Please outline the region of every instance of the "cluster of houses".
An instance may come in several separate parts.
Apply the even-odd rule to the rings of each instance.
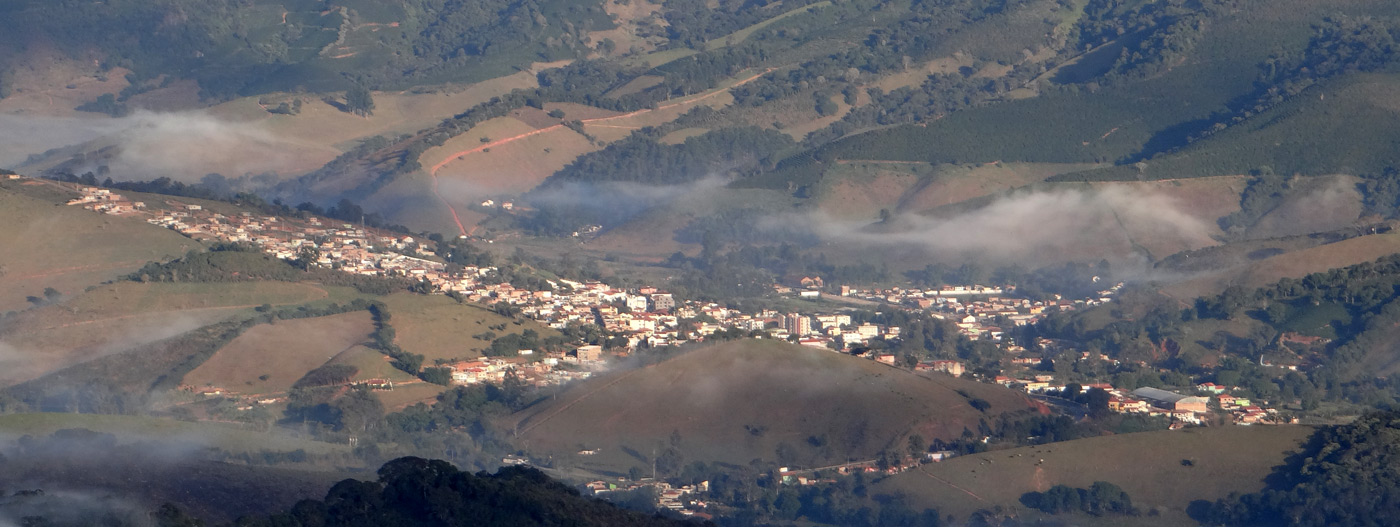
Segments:
[[[1040,301],[1004,296],[1015,291],[1015,286],[996,287],[979,285],[963,286],[949,286],[938,289],[901,288],[875,289],[858,289],[847,286],[840,286],[841,296],[929,311],[934,317],[955,322],[963,335],[974,340],[1002,341],[1004,327],[1032,325],[1039,321],[1047,311],[1070,311],[1109,303],[1124,285],[1119,283],[1099,293],[1095,298],[1067,300],[1056,294],[1051,300]]]
[[[1179,428],[1189,425],[1203,425],[1216,408],[1227,412],[1235,424],[1245,425],[1278,422],[1277,410],[1263,408],[1254,404],[1249,400],[1228,394],[1229,388],[1206,382],[1195,387],[1199,395],[1188,395],[1152,387],[1144,387],[1129,391],[1121,390],[1107,383],[1082,384],[1082,390],[1097,388],[1109,393],[1108,410],[1119,413],[1133,413],[1166,417],[1172,421],[1172,428]],[[1001,376],[995,378],[996,383],[1033,394],[1053,394],[1062,393],[1066,386],[1054,384],[1054,376],[1046,374],[1023,379]],[[1216,404],[1212,407],[1212,397]]]
[[[387,233],[313,217],[302,221],[242,212],[226,215],[169,199],[160,210],[148,210],[145,203],[130,201],[104,188],[81,187],[78,198],[68,203],[106,214],[147,214],[148,222],[174,229],[194,238],[250,243],[282,259],[302,258],[304,248],[315,248],[320,266],[363,275],[419,278],[438,291],[462,294],[467,301],[486,303],[504,302],[520,309],[521,314],[560,330],[572,323],[597,324],[610,334],[626,338],[628,347],[672,345],[705,338],[716,332],[737,329],[820,349],[848,351],[875,339],[898,339],[902,328],[854,322],[848,313],[786,313],[768,310],[748,314],[713,303],[676,300],[673,295],[649,286],[626,291],[595,281],[555,280],[550,290],[530,290],[483,279],[498,271],[492,267],[449,269],[411,236]],[[1003,338],[1004,328],[1034,324],[1048,312],[1082,309],[1110,302],[1123,286],[1120,282],[1087,299],[1035,301],[1009,296],[1014,286],[959,285],[933,289],[904,288],[866,289],[839,286],[839,295],[930,313],[934,317],[953,321],[965,337],[997,342],[1013,356],[1013,365],[1033,366],[1039,358],[1016,356],[1023,348]],[[533,385],[560,383],[589,376],[589,368],[604,358],[600,346],[582,346],[570,355],[554,354],[536,359],[528,349],[512,359],[481,359],[448,365],[457,384],[500,381],[512,369]],[[1124,393],[1105,386],[1114,397],[1110,406],[1116,411],[1166,415],[1181,423],[1199,423],[1206,408],[1201,396],[1177,400],[1158,392]],[[1241,425],[1266,421],[1272,413],[1223,393],[1213,393]],[[996,382],[1035,393],[1060,389],[1049,384],[1054,378],[1016,379],[998,376]],[[914,369],[960,375],[966,370],[959,361],[923,361]],[[803,277],[798,286],[810,297],[825,285],[819,277]],[[895,355],[871,352],[870,359],[894,366]],[[586,367],[579,369],[557,368],[565,360]]]
[[[534,350],[521,350],[518,357],[500,358],[480,358],[444,365],[451,370],[452,383],[456,385],[469,385],[482,383],[501,384],[510,372],[514,372],[527,385],[542,386],[565,383],[589,378],[594,373],[586,369],[572,369],[560,368],[561,365],[571,363],[587,367],[598,365],[599,357],[585,350],[572,356],[561,353],[547,353],[539,360],[533,360]]]
[[[80,197],[69,201],[66,205],[79,205],[88,210],[113,214],[131,214],[146,208],[146,204],[142,202],[129,200],[123,196],[112,192],[108,189],[91,187],[83,187],[80,191]]]
[[[710,486],[707,480],[694,485],[673,486],[665,481],[649,479],[638,482],[630,482],[620,478],[619,482],[593,481],[583,485],[584,489],[595,496],[617,491],[633,491],[648,487],[653,488],[657,495],[657,507],[671,510],[686,516],[692,516],[702,519],[712,519],[711,515],[703,512],[709,505],[703,501],[690,498],[693,494],[709,492]]]

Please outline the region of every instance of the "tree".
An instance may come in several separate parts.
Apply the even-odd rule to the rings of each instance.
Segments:
[[[345,105],[347,110],[362,117],[372,115],[375,106],[371,92],[363,86],[356,84],[347,90],[346,95],[346,101]]]
[[[295,261],[296,266],[304,270],[308,270],[318,262],[320,258],[320,251],[315,245],[307,244],[301,246],[297,252],[297,257]]]

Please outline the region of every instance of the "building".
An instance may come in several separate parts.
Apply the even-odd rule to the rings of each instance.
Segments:
[[[602,347],[598,345],[588,345],[577,348],[576,355],[579,361],[595,361],[600,360],[602,352]]]
[[[1172,410],[1180,410],[1196,412],[1207,412],[1208,398],[1202,397],[1188,396],[1165,390],[1155,388],[1145,387],[1132,391],[1133,395],[1147,401],[1157,407]]]
[[[650,295],[651,311],[669,311],[675,308],[675,300],[671,293],[654,293]]]
[[[953,376],[960,376],[965,372],[965,368],[959,361],[949,360],[936,360],[931,362],[933,371],[943,372]]]
[[[813,334],[811,320],[809,317],[800,314],[794,313],[785,316],[785,324],[784,328],[791,334],[801,337]]]

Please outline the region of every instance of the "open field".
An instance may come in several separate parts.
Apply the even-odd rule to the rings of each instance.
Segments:
[[[534,329],[542,338],[559,334],[554,330],[529,320],[517,326],[513,321],[479,306],[459,303],[445,296],[429,295],[396,294],[382,298],[392,314],[391,323],[396,333],[396,343],[406,351],[424,355],[429,366],[437,359],[451,360],[479,357],[482,350],[490,347],[490,341],[474,339],[472,335],[492,331],[499,336]],[[489,325],[506,325],[505,330],[490,330]]]
[[[868,459],[913,432],[928,438],[952,439],[981,419],[1032,407],[1022,394],[1001,387],[941,376],[924,377],[861,358],[774,341],[746,340],[705,346],[652,366],[616,371],[574,385],[553,399],[512,416],[503,426],[519,430],[519,443],[534,456],[551,456],[584,469],[618,473],[634,466],[649,466],[653,448],[665,449],[674,431],[686,460],[745,464],[756,457],[773,461],[779,444],[793,452],[784,462],[803,467],[821,466],[853,459]],[[989,401],[991,408],[985,415],[968,404],[971,397]],[[584,448],[601,450],[596,456],[576,458],[575,453]]]
[[[444,166],[438,173],[440,190],[455,203],[464,202],[469,203],[490,197],[518,195],[533,189],[550,176],[583,154],[602,148],[590,143],[586,138],[568,128],[560,127],[549,132],[523,138],[482,151],[467,154]]]
[[[151,283],[117,282],[100,286],[82,295],[61,303],[22,313],[6,321],[0,337],[0,344],[14,351],[16,355],[5,358],[6,369],[0,376],[0,383],[9,384],[31,379],[48,372],[86,360],[119,352],[167,338],[247,312],[263,304],[281,305],[307,302],[327,297],[327,292],[313,285],[271,282],[221,283]]]
[[[52,287],[67,295],[79,294],[86,287],[132,272],[148,262],[173,258],[203,245],[174,231],[147,224],[142,219],[112,216],[61,205],[72,196],[45,185],[24,186],[11,182],[0,183],[0,223],[9,227],[0,231],[0,311],[16,310],[30,306],[27,296],[43,297],[45,287]]]
[[[368,339],[373,327],[369,312],[359,311],[324,317],[280,321],[251,328],[225,346],[185,377],[185,384],[197,387],[214,386],[241,393],[266,394],[285,392],[307,372],[321,366],[338,354]]]
[[[1107,481],[1123,488],[1132,497],[1134,505],[1146,511],[1155,507],[1163,508],[1159,519],[1146,516],[1131,519],[1135,525],[1194,525],[1185,512],[1192,500],[1214,500],[1233,492],[1254,492],[1264,488],[1264,478],[1314,430],[1307,426],[1234,426],[1116,435],[976,454],[928,465],[876,482],[871,494],[904,494],[911,505],[939,508],[941,512],[964,518],[978,509],[999,507],[1031,518],[1039,514],[1018,503],[1025,492],[1044,491],[1057,484],[1087,489],[1094,481]],[[1182,460],[1191,460],[1192,466],[1183,465]]]

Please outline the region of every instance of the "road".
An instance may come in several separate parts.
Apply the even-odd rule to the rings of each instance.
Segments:
[[[1088,415],[1088,411],[1087,406],[1065,399],[1058,397],[1036,394],[1030,394],[1030,397],[1037,400],[1045,403],[1071,416],[1076,420],[1085,419]]]

